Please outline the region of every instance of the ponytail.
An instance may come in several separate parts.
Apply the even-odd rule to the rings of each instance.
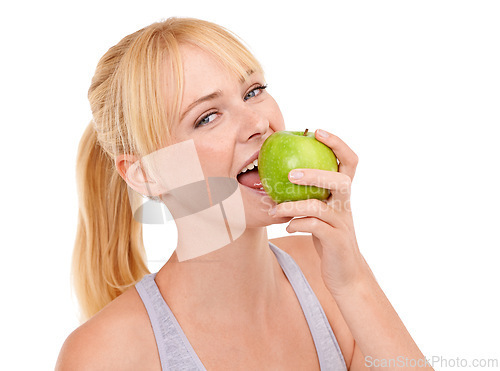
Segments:
[[[114,164],[109,155],[104,152],[97,141],[96,132],[91,122],[86,129],[80,142],[77,158],[77,184],[79,200],[79,210],[77,231],[72,263],[72,275],[73,285],[81,310],[81,322],[87,320],[149,272],[146,262],[142,236],[142,225],[133,219],[126,183],[114,168]]]

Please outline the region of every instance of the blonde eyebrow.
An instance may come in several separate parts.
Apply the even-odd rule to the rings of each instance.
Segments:
[[[221,96],[222,95],[222,91],[218,90],[218,91],[212,93],[205,96],[199,98],[190,104],[187,108],[182,114],[180,118],[181,122],[189,112],[196,106],[206,101],[212,100]],[[247,75],[240,78],[240,82],[243,83],[253,74],[256,72],[252,69],[251,69],[247,71]]]
[[[180,120],[182,121],[187,114],[196,106],[206,101],[212,100],[221,96],[222,92],[219,90],[217,91],[212,93],[205,96],[199,98],[190,104],[181,116]]]
[[[239,81],[242,83],[244,83],[251,75],[255,73],[255,70],[251,69],[246,71],[246,77],[245,75],[240,77]]]

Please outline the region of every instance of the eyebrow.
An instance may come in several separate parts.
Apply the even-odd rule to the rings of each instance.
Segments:
[[[223,94],[221,90],[217,90],[217,91],[197,99],[196,101],[192,102],[182,114],[180,117],[180,121],[182,121],[189,112],[196,106],[206,101],[214,99],[219,97]],[[247,71],[247,76],[245,77],[240,78],[239,82],[243,83],[253,74],[255,73],[255,70],[251,69]]]
[[[223,93],[219,90],[217,91],[207,95],[200,98],[199,98],[190,104],[181,116],[180,118],[181,122],[187,114],[196,106],[206,101],[214,99],[220,97]]]

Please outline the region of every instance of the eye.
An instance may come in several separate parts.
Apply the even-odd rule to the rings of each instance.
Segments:
[[[211,112],[202,117],[195,125],[195,128],[201,125],[205,125],[213,121],[217,116],[217,112]]]
[[[263,90],[267,88],[267,85],[262,85],[264,86],[259,86],[253,89],[245,96],[244,101],[259,95],[263,92]]]

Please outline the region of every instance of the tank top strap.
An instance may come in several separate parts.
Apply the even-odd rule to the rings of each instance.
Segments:
[[[201,370],[206,371],[206,369],[190,344],[180,325],[164,300],[159,289],[154,280],[156,272],[145,276],[140,282],[138,282],[135,286],[146,308],[154,333],[161,363],[162,370],[171,370],[188,371]]]
[[[321,370],[347,370],[346,364],[335,336],[324,311],[314,292],[307,281],[300,268],[290,255],[269,241],[270,246],[296,294],[305,316],[316,347]]]

